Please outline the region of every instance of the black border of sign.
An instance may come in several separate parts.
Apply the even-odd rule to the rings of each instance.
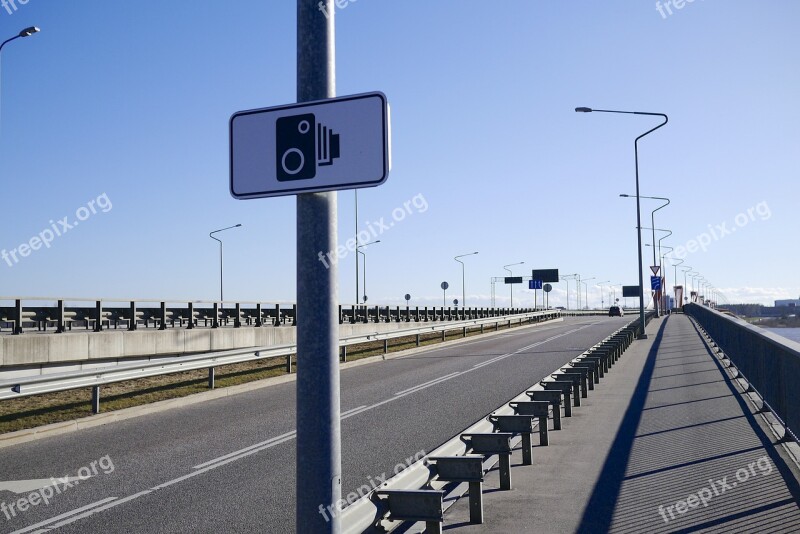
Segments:
[[[234,113],[229,120],[229,190],[232,197],[239,200],[285,196],[290,196],[305,193],[345,190],[378,186],[384,183],[388,178],[390,161],[389,130],[389,109],[387,97],[384,93],[378,91],[367,93],[272,107],[241,111]],[[382,101],[383,119],[383,142],[384,150],[383,173],[382,178],[376,181],[347,183],[338,185],[332,188],[330,186],[322,187],[293,188],[280,191],[266,191],[243,194],[238,194],[234,191],[233,170],[233,123],[236,117],[261,113],[310,107],[338,102],[370,98],[379,97]]]

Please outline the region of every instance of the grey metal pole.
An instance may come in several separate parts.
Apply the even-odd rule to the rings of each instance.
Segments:
[[[296,532],[340,533],[339,503],[341,499],[341,477],[340,379],[338,362],[337,265],[334,261],[327,266],[318,260],[318,251],[337,250],[337,194],[333,192],[301,194],[297,196],[297,358]],[[297,101],[301,102],[335,97],[335,45],[334,0],[297,0]],[[319,512],[330,506],[336,512],[330,517]]]
[[[358,233],[358,189],[355,189],[355,227],[356,251],[358,251],[359,240]],[[356,260],[356,273],[355,296],[356,296],[355,303],[358,304],[359,302],[359,268],[358,253],[355,258]]]

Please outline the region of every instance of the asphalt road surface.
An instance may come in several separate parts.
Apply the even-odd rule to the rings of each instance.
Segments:
[[[279,533],[294,532],[295,458],[295,383],[293,382],[3,449],[0,464],[0,532],[42,532],[56,529],[62,532],[262,532]],[[341,377],[343,497],[365,491],[392,475],[395,469],[432,450],[625,324],[626,318],[585,317],[532,327],[514,329],[494,335],[469,339],[462,343],[344,370]]]

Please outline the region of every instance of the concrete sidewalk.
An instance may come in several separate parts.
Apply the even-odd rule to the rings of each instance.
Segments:
[[[484,525],[470,525],[467,498],[461,499],[446,512],[444,529],[459,532],[540,532],[800,532],[800,488],[797,469],[781,446],[773,446],[775,439],[718,362],[688,317],[678,314],[650,322],[647,340],[636,341],[571,417],[564,420],[564,429],[551,432],[549,447],[533,447],[533,466],[523,466],[519,449],[512,458],[512,491],[500,491],[497,470],[488,473],[484,488]]]

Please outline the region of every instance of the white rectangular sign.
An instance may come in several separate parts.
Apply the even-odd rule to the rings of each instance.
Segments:
[[[230,190],[233,198],[244,199],[291,195],[302,193],[371,187],[379,185],[386,181],[390,168],[390,126],[388,101],[382,92],[364,94],[276,107],[237,112],[230,118]]]

